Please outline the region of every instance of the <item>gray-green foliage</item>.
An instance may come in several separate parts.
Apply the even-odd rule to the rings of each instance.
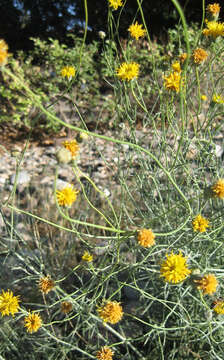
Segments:
[[[80,190],[76,201],[70,209],[59,207],[53,187],[48,192],[38,187],[32,192],[30,208],[24,210],[22,201],[16,193],[16,183],[12,191],[10,201],[6,199],[2,211],[7,230],[1,241],[3,265],[10,274],[10,287],[16,295],[21,294],[21,311],[13,318],[1,318],[2,357],[15,359],[21,351],[24,358],[80,360],[96,358],[96,352],[102,346],[111,346],[115,353],[114,358],[136,360],[190,360],[194,359],[215,360],[223,358],[223,315],[217,315],[213,310],[214,301],[223,297],[223,228],[223,199],[211,194],[211,185],[224,176],[222,157],[217,152],[217,145],[223,148],[223,103],[218,104],[212,99],[215,93],[222,94],[223,84],[223,64],[218,60],[223,47],[223,38],[212,41],[200,37],[196,45],[206,48],[210,56],[203,64],[195,65],[191,56],[187,69],[182,65],[181,75],[185,80],[180,92],[168,91],[163,84],[164,72],[169,73],[181,52],[185,51],[186,29],[180,35],[175,28],[172,34],[172,44],[168,45],[169,54],[165,57],[162,48],[154,44],[147,38],[152,54],[149,62],[145,49],[141,50],[132,40],[119,53],[114,41],[105,42],[103,52],[99,58],[102,67],[100,71],[113,89],[114,137],[86,130],[88,114],[82,114],[76,106],[81,126],[71,125],[72,129],[79,133],[86,132],[89,136],[87,146],[95,148],[96,158],[101,160],[110,175],[107,185],[111,194],[110,198],[104,193],[105,183],[98,185],[91,158],[88,165],[80,144],[80,167],[75,160],[69,169],[74,176],[73,181]],[[51,85],[51,91],[65,91],[70,99],[83,83],[90,84],[86,96],[91,96],[92,72],[98,65],[92,60],[98,46],[95,42],[90,49],[85,45],[81,59],[77,50],[82,46],[81,39],[71,50],[51,39],[51,45],[36,39],[35,57],[40,52],[45,60],[46,70],[41,64],[38,78],[39,86],[26,81],[25,73],[29,70],[30,64],[28,60],[23,60],[28,69],[4,70],[4,76],[19,88],[26,99],[54,124],[68,126],[65,122],[44,105],[41,81],[46,76]],[[161,264],[172,251],[176,254],[182,251],[192,272],[183,282],[172,284],[161,277]],[[97,306],[101,305],[104,299],[120,301],[125,312],[121,321],[117,325],[104,324],[98,315]],[[113,71],[122,61],[136,61],[142,65],[138,79],[127,82],[119,80]],[[35,334],[26,333],[23,327],[23,319],[29,309],[38,311],[43,319],[43,326]],[[203,294],[197,287],[195,281],[209,273],[214,274],[219,282],[218,290],[211,294]],[[139,229],[150,228],[155,234],[155,245],[148,248],[141,247],[136,239]],[[65,83],[58,73],[63,65],[73,65],[79,69],[74,82]],[[40,278],[48,273],[55,282],[55,288],[43,297],[37,285]],[[33,237],[27,242],[16,230],[16,212],[23,214],[20,218],[32,232]],[[204,232],[193,231],[192,221],[199,213],[209,220],[210,227]],[[61,301],[72,302],[72,312],[66,315],[60,312]],[[87,264],[80,259],[85,249],[94,254],[93,262]],[[105,150],[110,144],[113,156],[107,160]],[[99,83],[99,69],[96,73],[94,92]],[[39,196],[40,200],[35,208],[32,203],[32,199]],[[107,107],[106,95],[98,105]],[[193,47],[194,37],[190,31],[189,43]],[[57,75],[50,80],[49,70],[55,71]],[[149,77],[145,74],[148,66],[151,72]],[[207,96],[205,103],[201,98],[202,94]],[[102,142],[97,146],[96,138]]]

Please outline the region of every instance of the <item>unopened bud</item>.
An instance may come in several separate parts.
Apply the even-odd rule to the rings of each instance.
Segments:
[[[65,164],[69,163],[72,159],[72,155],[70,151],[69,150],[65,148],[61,148],[56,154],[57,161],[60,163]]]
[[[100,38],[101,39],[103,40],[106,36],[106,33],[104,31],[100,31],[99,30],[98,35]]]

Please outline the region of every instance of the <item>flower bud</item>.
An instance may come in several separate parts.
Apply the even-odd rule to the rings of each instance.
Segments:
[[[65,164],[69,163],[72,159],[72,155],[70,151],[69,150],[65,148],[61,148],[56,154],[57,161],[60,163]]]

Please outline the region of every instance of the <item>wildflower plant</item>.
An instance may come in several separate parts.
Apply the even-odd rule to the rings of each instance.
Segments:
[[[69,185],[60,190],[57,190],[56,193],[57,200],[60,206],[70,206],[76,201],[77,195],[79,191],[76,189],[71,185]]]
[[[7,291],[2,290],[2,292],[0,296],[0,311],[2,316],[11,315],[14,317],[15,313],[17,313],[19,310],[19,303],[20,301],[19,296],[14,296],[12,291],[9,290]]]
[[[211,188],[212,190],[213,196],[216,197],[221,198],[219,199],[224,199],[224,179],[220,179],[215,183],[213,184]]]
[[[49,275],[45,277],[42,277],[39,281],[39,287],[42,292],[42,293],[46,294],[51,291],[54,287],[55,286],[54,282]]]
[[[219,300],[215,301],[215,303],[213,309],[216,314],[219,314],[224,315],[224,301],[222,300]]]
[[[164,277],[167,282],[176,284],[186,279],[186,277],[192,272],[188,268],[186,261],[187,261],[187,258],[183,256],[181,252],[178,253],[180,254],[174,254],[172,251],[170,255],[166,254],[166,260],[164,260],[161,266],[160,271],[162,277]]]
[[[18,178],[28,147],[17,158],[16,176],[12,191],[8,185],[2,198],[1,215],[5,223],[4,233],[0,240],[3,278],[10,270],[10,290],[0,293],[1,328],[1,356],[10,359],[22,349],[24,357],[33,360],[54,358],[83,360],[96,358],[104,360],[119,359],[165,359],[169,360],[195,357],[213,359],[223,359],[223,297],[223,227],[224,173],[222,159],[222,143],[224,124],[222,97],[224,85],[222,74],[224,70],[222,59],[223,50],[222,25],[218,16],[224,10],[216,4],[202,8],[202,20],[209,11],[211,18],[199,29],[198,25],[188,26],[181,8],[176,0],[172,2],[180,19],[180,26],[169,32],[172,36],[166,46],[160,46],[151,40],[147,26],[147,17],[138,1],[138,11],[125,30],[130,35],[124,41],[120,34],[121,12],[127,10],[128,2],[108,0],[108,27],[104,41],[100,40],[101,55],[97,44],[85,44],[86,33],[75,52],[52,40],[46,63],[54,56],[57,81],[61,82],[57,92],[53,86],[54,78],[48,80],[47,85],[55,90],[54,98],[45,101],[15,64],[16,59],[7,59],[10,65],[2,66],[3,77],[25,95],[31,105],[50,121],[66,130],[70,139],[63,142],[60,155],[55,148],[57,160],[41,169],[41,180],[21,194]],[[71,102],[73,117],[65,121],[52,110],[58,95]],[[103,82],[110,90],[93,98],[96,103],[93,111],[91,101],[98,77],[96,68],[100,74],[102,64]],[[61,72],[66,64],[73,64],[78,74],[74,81],[63,81],[77,74],[67,67]],[[27,239],[19,227],[20,223],[24,224],[32,235]],[[111,110],[103,127],[99,126],[100,118],[104,116],[109,106]],[[97,49],[98,64],[90,66]],[[38,55],[43,42],[35,40]],[[89,45],[92,57],[85,55]],[[83,3],[88,10],[88,0]],[[47,187],[43,179],[47,175]],[[84,32],[88,29],[88,18]],[[62,179],[67,182],[59,186]]]
[[[208,13],[210,13],[213,17],[217,17],[219,14],[221,8],[220,7],[219,3],[214,3],[212,4],[208,4],[207,9]]]
[[[216,38],[219,36],[224,36],[224,23],[216,21],[207,21],[206,23],[206,27],[203,31],[203,35],[207,37],[211,37],[215,39]]]
[[[84,251],[84,253],[82,257],[82,260],[87,262],[91,262],[93,260],[93,256],[87,251]]]
[[[198,215],[193,219],[192,223],[194,231],[197,231],[201,233],[206,231],[206,230],[209,226],[209,222],[206,218],[202,217],[200,214]]]
[[[113,355],[114,353],[109,347],[105,346],[103,347],[97,352],[96,357],[99,360],[111,360],[113,359]]]
[[[200,290],[202,290],[204,295],[209,294],[207,295],[211,295],[216,292],[216,289],[218,285],[218,282],[214,274],[209,274],[204,276],[199,280],[195,280],[196,285],[197,283],[197,288]]]
[[[198,48],[193,51],[193,59],[195,64],[199,65],[203,63],[207,58],[208,57],[208,53],[203,49],[202,48]]]
[[[139,64],[138,64],[134,62],[128,63],[124,62],[116,69],[117,77],[120,79],[125,81],[125,80],[129,81],[135,79],[133,78],[137,78],[139,74]]]
[[[119,302],[115,301],[107,301],[101,306],[99,306],[97,311],[98,311],[100,317],[105,323],[108,322],[112,324],[115,324],[121,320],[123,316],[123,311],[122,307]]]
[[[79,150],[79,146],[76,140],[75,139],[73,140],[65,141],[61,144],[63,145],[65,149],[69,150],[70,154],[71,152],[72,158],[72,159],[76,159],[75,158],[77,155]]]
[[[132,38],[135,38],[137,40],[141,37],[142,37],[146,34],[146,30],[142,28],[143,25],[142,24],[138,24],[137,20],[135,23],[135,24],[130,25],[128,29],[129,32]]]
[[[2,39],[0,39],[0,66],[6,65],[9,54],[8,53],[8,46],[6,42]]]
[[[143,229],[138,231],[137,239],[139,244],[144,247],[150,247],[154,245],[155,245],[155,236],[151,229]]]
[[[61,70],[61,74],[65,79],[66,77],[70,80],[73,77],[75,76],[75,72],[76,72],[75,68],[72,66],[66,66],[62,68]]]
[[[122,0],[108,0],[109,4],[109,6],[113,8],[113,10],[116,10],[123,5]]]
[[[27,332],[31,333],[36,332],[38,331],[42,324],[42,320],[39,314],[32,312],[32,313],[30,312],[24,319],[24,325],[26,328]]]

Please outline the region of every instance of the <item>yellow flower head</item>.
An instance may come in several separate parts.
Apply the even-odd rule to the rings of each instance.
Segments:
[[[183,53],[179,55],[180,62],[183,64],[187,58],[188,56],[188,54],[187,53]]]
[[[222,199],[224,199],[224,179],[220,179],[211,187],[214,197],[218,197]]]
[[[166,257],[167,259],[162,263],[160,271],[161,275],[159,276],[163,276],[167,282],[176,283],[178,283],[184,280],[191,272],[188,268],[186,263],[187,259],[187,258],[183,257],[182,253],[180,251],[178,255],[171,252],[170,256],[167,253]]]
[[[120,79],[129,81],[133,79],[138,77],[139,71],[139,64],[138,64],[134,62],[129,63],[123,62],[120,66],[120,67],[116,69],[117,75]]]
[[[207,96],[205,95],[201,95],[201,100],[203,101],[207,101]]]
[[[176,62],[172,64],[172,66],[173,70],[179,73],[181,72],[181,67],[179,62]]]
[[[217,300],[216,302],[215,300],[215,305],[213,309],[217,314],[224,314],[224,301],[222,300]]]
[[[224,104],[224,97],[220,95],[214,94],[212,100],[214,102],[220,104]]]
[[[213,196],[215,197],[219,197],[220,199],[224,199],[224,179],[219,179],[213,186],[212,184],[211,190],[212,188]]]
[[[145,35],[146,31],[145,29],[142,29],[143,24],[138,24],[137,20],[135,23],[135,24],[130,25],[128,29],[128,32],[129,30],[131,36],[137,40],[141,37],[143,37]]]
[[[79,191],[76,189],[71,185],[66,187],[61,190],[56,190],[56,194],[57,200],[60,206],[71,206],[74,201],[75,203],[77,196],[77,195]]]
[[[115,324],[120,321],[123,315],[123,311],[122,307],[119,302],[113,301],[109,301],[100,307],[98,307],[98,312],[100,317],[104,322],[108,322],[112,324]]]
[[[207,6],[207,10],[211,15],[215,17],[216,16],[218,16],[220,11],[220,5],[217,3],[213,3],[215,4],[210,4]]]
[[[61,303],[61,311],[65,314],[69,313],[72,309],[72,303],[68,302],[69,301],[65,301]]]
[[[54,287],[55,286],[54,282],[51,278],[49,274],[48,276],[44,277],[39,280],[39,287],[42,292],[46,294],[51,291]]]
[[[69,79],[75,76],[76,69],[72,66],[66,66],[61,69],[61,74],[63,77],[67,77]]]
[[[207,59],[208,55],[208,53],[204,50],[202,48],[198,48],[193,51],[193,57],[194,63],[198,65],[202,63]]]
[[[6,64],[7,62],[7,60],[10,54],[8,52],[8,46],[4,40],[2,39],[0,39],[0,66],[2,66]]]
[[[164,76],[165,83],[164,85],[167,90],[177,91],[176,92],[178,93],[180,89],[181,76],[179,72],[175,71],[173,72],[171,72],[169,76],[165,77]]]
[[[143,230],[139,230],[138,233],[137,239],[139,244],[144,247],[150,247],[154,245],[155,243],[155,236],[151,229],[141,229]]]
[[[194,231],[196,231],[201,232],[201,233],[206,231],[207,227],[209,227],[209,221],[203,217],[199,214],[193,219],[192,224]]]
[[[84,253],[82,257],[82,261],[83,260],[87,262],[91,262],[93,259],[93,257],[88,251],[84,251]]]
[[[113,355],[114,353],[109,347],[105,346],[103,347],[97,352],[96,357],[99,360],[112,360]]]
[[[71,155],[72,155],[72,159],[74,159],[77,155],[79,150],[79,146],[76,140],[74,139],[75,140],[65,141],[61,144],[65,147],[63,148],[65,148],[70,151]]]
[[[205,29],[202,31],[203,35],[207,36],[211,36],[211,37],[215,38],[219,36],[224,36],[224,23],[219,22],[215,21],[207,21],[206,25],[207,27],[207,29]]]
[[[123,6],[122,0],[108,0],[109,2],[109,6],[113,8],[115,10],[119,9],[118,8],[118,7]]]
[[[38,331],[38,330],[41,326],[42,325],[42,321],[40,315],[38,314],[33,313],[29,313],[29,314],[24,320],[24,325],[27,329],[27,332],[32,333]]]
[[[215,293],[218,283],[217,279],[216,278],[213,274],[207,274],[209,275],[205,275],[202,279],[198,280],[195,280],[195,283],[198,284],[197,287],[197,289],[202,290],[204,295],[207,294],[211,295],[214,293]]]
[[[13,296],[13,292],[9,290],[5,292],[6,291],[2,290],[2,294],[0,294],[0,311],[2,315],[3,316],[12,314],[13,317],[15,313],[19,311],[19,305],[20,299],[19,301],[19,296]]]

